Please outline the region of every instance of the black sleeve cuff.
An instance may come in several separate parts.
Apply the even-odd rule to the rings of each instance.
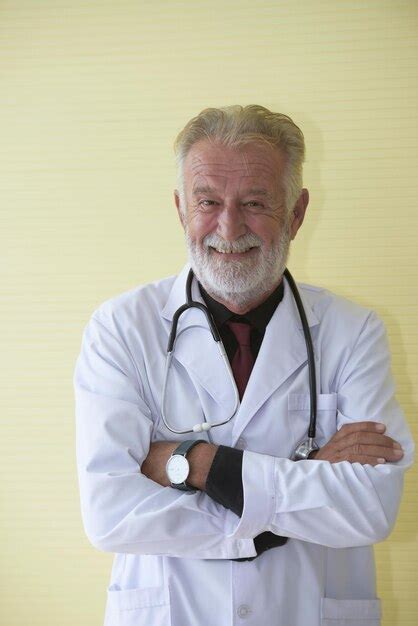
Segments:
[[[243,506],[242,459],[243,457],[243,450],[220,445],[216,453],[209,471],[205,488],[206,493],[214,500],[235,513],[239,516],[242,516]],[[287,542],[288,538],[266,531],[254,538],[254,544],[258,556],[267,550],[284,545]],[[249,561],[258,557],[250,557],[231,559],[237,561]]]
[[[206,493],[214,500],[235,513],[239,516],[242,516],[243,506],[242,462],[243,450],[220,445],[216,453],[208,474],[205,489]]]

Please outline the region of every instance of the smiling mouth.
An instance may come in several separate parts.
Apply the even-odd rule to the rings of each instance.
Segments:
[[[257,246],[255,246],[251,247],[244,251],[239,252],[229,251],[220,250],[214,247],[210,246],[209,246],[211,250],[219,254],[230,256],[234,256],[247,254],[247,253],[257,249]]]

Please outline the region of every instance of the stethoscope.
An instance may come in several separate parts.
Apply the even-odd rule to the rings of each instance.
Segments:
[[[210,312],[205,305],[192,299],[192,284],[194,276],[193,270],[190,269],[186,283],[186,303],[179,307],[173,316],[172,325],[168,343],[162,394],[161,412],[163,421],[168,430],[176,434],[198,433],[208,431],[212,428],[226,424],[235,416],[240,404],[240,400],[238,391],[230,364],[218,330]],[[175,345],[178,338],[187,328],[183,329],[177,336],[177,327],[180,316],[186,311],[192,308],[199,309],[205,316],[209,329],[218,348],[228,376],[234,391],[234,408],[232,414],[226,420],[214,423],[205,422],[196,424],[192,429],[179,430],[169,425],[166,414],[167,388],[171,363],[174,353]],[[315,441],[317,404],[316,377],[312,340],[308,323],[301,298],[295,282],[287,267],[283,274],[287,281],[292,292],[302,324],[307,353],[310,394],[310,418],[308,432],[308,438],[298,444],[291,459],[296,460],[308,459],[310,452],[319,448]]]

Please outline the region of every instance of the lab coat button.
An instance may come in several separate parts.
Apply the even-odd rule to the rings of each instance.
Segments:
[[[247,618],[251,613],[251,609],[248,605],[244,604],[243,604],[239,606],[237,610],[238,617],[242,618],[243,619]]]
[[[237,441],[236,447],[243,450],[244,449],[246,448],[247,443],[244,437],[240,437]]]

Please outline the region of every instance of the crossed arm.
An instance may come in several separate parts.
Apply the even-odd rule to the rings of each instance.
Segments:
[[[264,532],[336,548],[366,545],[383,540],[393,527],[402,493],[403,474],[413,461],[414,444],[401,410],[394,399],[394,384],[390,374],[388,353],[382,326],[373,318],[358,340],[340,377],[338,388],[340,403],[337,419],[343,426],[317,454],[316,460],[325,460],[329,463],[297,462],[247,450],[242,455],[243,512],[240,517],[205,492],[206,481],[217,447],[210,444],[196,446],[190,453],[191,473],[189,480],[198,490],[193,494],[184,494],[174,489],[161,489],[160,485],[168,486],[165,470],[166,461],[179,442],[157,442],[150,445],[154,423],[152,413],[136,383],[137,375],[131,356],[107,318],[106,324],[94,316],[84,332],[81,352],[74,373],[76,405],[77,461],[83,522],[87,536],[94,546],[107,552],[151,554],[197,558],[247,558],[256,555],[255,539]],[[374,422],[354,422],[352,415],[380,419],[403,446],[397,457],[395,441],[378,430]]]
[[[325,460],[335,464],[342,461],[357,462],[374,466],[381,463],[398,461],[404,456],[400,444],[390,437],[385,435],[386,426],[382,423],[365,421],[346,424],[338,431],[333,436],[325,446],[311,454],[310,459],[317,460]],[[148,455],[141,466],[142,473],[152,480],[163,486],[171,486],[164,469],[168,459],[178,445],[178,442],[164,442],[152,442]],[[215,444],[198,444],[193,447],[188,456],[190,471],[187,483],[204,492],[208,474],[218,448]]]

